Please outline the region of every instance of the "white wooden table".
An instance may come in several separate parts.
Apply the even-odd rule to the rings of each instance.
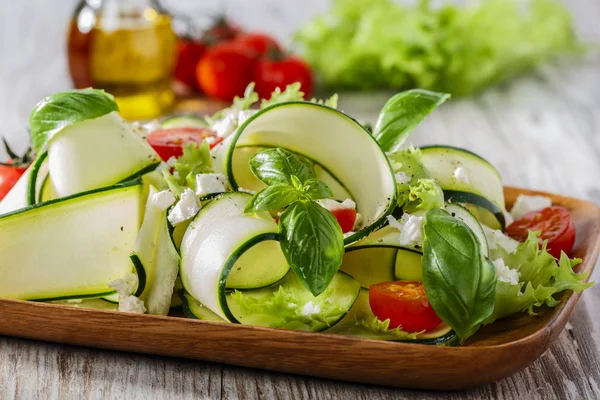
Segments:
[[[462,398],[600,399],[600,284],[584,293],[571,320],[557,342],[529,368],[505,380],[469,391],[445,394],[365,386],[247,369],[202,362],[88,349],[4,337],[0,337],[0,398],[43,399],[125,398],[138,399],[259,398],[344,398],[395,399]],[[413,144],[446,143],[466,147],[485,157],[498,167],[507,184],[544,190],[592,200],[600,206],[600,59],[591,57],[586,61],[571,65],[547,67],[508,86],[494,89],[474,98],[453,100],[427,119],[412,137]],[[0,8],[0,132],[21,150],[26,146],[25,128],[32,105],[42,96],[69,87],[64,54],[64,33],[73,0],[37,0],[15,1],[1,0]],[[569,4],[576,17],[578,31],[584,39],[600,43],[600,3],[595,0],[570,0]],[[326,6],[317,1],[289,2],[263,0],[262,14],[255,11],[248,25],[261,26],[256,18],[276,15],[280,18],[309,18],[305,5],[312,5],[317,12]],[[373,119],[388,94],[364,95],[342,94],[341,108],[361,119]],[[280,22],[271,30],[282,36],[287,35],[287,25]],[[600,272],[598,268],[593,276],[598,280]]]

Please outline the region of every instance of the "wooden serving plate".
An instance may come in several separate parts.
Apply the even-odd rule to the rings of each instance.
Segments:
[[[121,313],[15,300],[0,300],[0,334],[70,344],[125,351],[198,359],[264,369],[357,382],[412,388],[443,390],[462,389],[502,379],[527,367],[543,353],[564,328],[580,296],[569,291],[561,295],[561,302],[555,309],[545,309],[536,317],[524,315],[499,321],[483,328],[462,347],[448,347],[369,340],[328,334],[312,333],[201,321],[170,316],[159,316]],[[600,249],[600,209],[591,202],[515,188],[505,188],[507,204],[512,204],[519,193],[548,195],[555,204],[564,206],[571,211],[576,227],[577,239],[573,256],[582,258],[584,262],[577,267],[578,272],[592,272]]]

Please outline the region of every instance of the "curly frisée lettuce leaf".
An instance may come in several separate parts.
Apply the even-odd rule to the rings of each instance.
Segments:
[[[419,179],[414,185],[410,185],[408,193],[402,194],[406,196],[403,210],[408,213],[412,213],[419,210],[427,211],[435,207],[442,208],[444,204],[444,195],[442,190],[438,184],[432,179]]]
[[[351,336],[356,336],[369,339],[384,340],[415,340],[421,332],[405,332],[399,327],[392,329],[389,328],[390,320],[381,321],[376,316],[356,316],[354,320],[344,325],[344,330],[339,333]]]
[[[441,188],[430,175],[426,168],[421,161],[421,154],[419,150],[413,147],[411,147],[392,153],[387,154],[396,175],[398,199],[397,203],[405,212],[412,213],[418,210],[426,211],[435,207],[442,207],[444,204],[444,195]]]
[[[295,35],[303,48],[303,54],[329,87],[370,90],[380,88],[405,88],[414,87],[451,93],[457,95],[467,95],[531,69],[556,55],[581,51],[572,29],[572,18],[563,4],[557,0],[486,0],[460,6],[449,4],[438,8],[439,2],[423,0],[406,5],[390,0],[334,0],[332,9],[325,14],[314,19]]]
[[[173,165],[173,172],[171,173],[167,167],[162,170],[163,177],[169,188],[176,196],[180,196],[187,187],[191,188],[195,191],[196,181],[196,174],[209,173],[213,172],[211,161],[209,144],[205,141],[198,145],[192,142],[183,148],[183,154]]]
[[[287,86],[283,92],[279,87],[274,91],[273,91],[269,99],[263,99],[261,103],[261,108],[265,108],[272,105],[290,101],[304,101],[304,92],[301,91],[301,86],[300,82],[296,82]],[[325,105],[333,108],[337,108],[338,95],[335,94],[328,99],[320,100],[314,98],[310,100],[312,102]]]
[[[578,293],[592,286],[594,282],[584,283],[587,278],[587,274],[576,274],[572,268],[580,263],[581,259],[569,259],[567,255],[563,253],[558,261],[546,251],[546,241],[539,247],[539,233],[530,232],[527,240],[519,244],[514,252],[510,253],[502,248],[497,249],[507,266],[518,271],[520,276],[519,283],[515,285],[498,280],[496,287],[496,301],[493,313],[485,323],[489,323],[512,314],[524,311],[535,314],[536,307],[544,305],[551,307],[555,306],[560,302],[553,296],[565,290],[572,290]]]
[[[327,328],[339,320],[348,310],[330,300],[335,298],[335,291],[330,287],[318,296],[314,297],[300,284],[295,285],[281,286],[276,290],[264,296],[257,297],[250,294],[235,290],[229,297],[239,308],[244,313],[258,319],[262,316],[269,321],[268,326],[273,328],[298,329],[312,331],[317,331]]]

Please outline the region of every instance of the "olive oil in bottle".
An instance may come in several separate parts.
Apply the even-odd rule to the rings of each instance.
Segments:
[[[156,1],[148,0],[84,0],[78,5],[70,29],[68,47],[69,67],[74,86],[78,88],[92,87],[102,89],[114,95],[123,117],[132,120],[140,120],[153,118],[168,112],[174,103],[174,95],[171,85],[171,79],[175,58],[176,38],[172,28],[170,16],[164,12]]]

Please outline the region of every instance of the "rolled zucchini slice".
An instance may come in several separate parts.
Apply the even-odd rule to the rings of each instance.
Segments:
[[[400,232],[396,229],[389,226],[386,226],[373,233],[366,238],[347,247],[340,270],[352,276],[360,283],[361,287],[368,289],[371,285],[382,282],[400,280],[422,280],[422,266],[421,262],[422,252],[417,249],[399,245]]]
[[[202,305],[224,321],[281,328],[319,331],[336,323],[349,310],[356,299],[361,285],[346,274],[338,273],[324,293],[315,297],[305,288],[290,269],[281,250],[277,237],[278,228],[272,217],[266,212],[245,215],[244,209],[251,196],[241,192],[228,192],[205,204],[185,232],[181,245],[180,278],[185,291]],[[195,302],[188,301],[188,311],[193,312]]]
[[[137,181],[91,191],[31,206],[0,217],[0,252],[2,256],[0,263],[0,297],[28,300],[53,300],[75,298],[95,298],[115,292],[107,284],[133,270],[129,257],[132,250],[140,227],[143,205],[141,183]]]
[[[450,146],[437,145],[421,147],[422,162],[433,177],[444,191],[446,201],[457,203],[467,203],[481,209],[482,222],[495,229],[503,229],[505,225],[505,204],[502,180],[498,171],[486,160],[467,150]],[[457,167],[462,167],[468,179],[464,180],[455,179],[454,172]]]
[[[134,133],[130,125],[114,112],[101,117],[76,123],[66,127],[48,142],[48,168],[52,183],[57,197],[69,196],[73,194],[130,180],[154,169],[160,161],[159,157],[144,139]]]
[[[171,238],[168,225],[166,210],[159,210],[152,202],[152,197],[158,191],[150,185],[143,222],[135,244],[133,255],[141,265],[145,273],[145,286],[143,291],[138,295],[144,302],[149,314],[167,315],[170,308],[176,279],[178,275],[180,257]]]
[[[264,186],[250,172],[247,161],[252,150],[241,148],[280,147],[313,160],[321,178],[331,185],[335,198],[349,197],[357,203],[357,210],[363,217],[363,228],[345,239],[345,243],[349,244],[364,237],[385,223],[385,217],[393,211],[396,203],[396,186],[394,174],[388,159],[375,140],[359,123],[350,117],[330,107],[308,102],[288,102],[273,105],[256,113],[237,129],[236,133],[230,137],[215,149],[215,168],[220,169],[227,175],[234,190],[240,188],[257,190]]]

